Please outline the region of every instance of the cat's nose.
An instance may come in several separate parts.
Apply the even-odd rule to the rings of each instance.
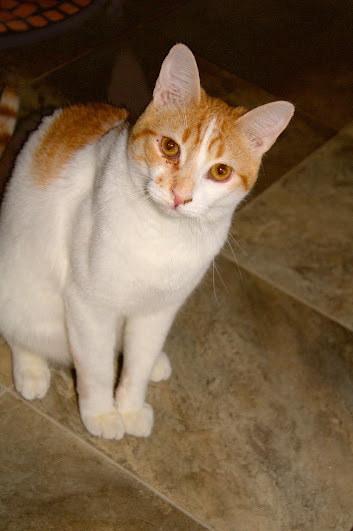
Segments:
[[[184,193],[173,189],[171,191],[174,198],[174,208],[177,208],[179,205],[184,204],[185,204],[192,201],[192,197],[188,193]]]

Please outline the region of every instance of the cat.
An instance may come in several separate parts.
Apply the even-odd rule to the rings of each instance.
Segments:
[[[144,400],[149,379],[156,381],[168,379],[172,368],[162,346],[177,312],[199,282],[226,240],[234,209],[255,184],[262,157],[289,123],[295,108],[290,102],[273,102],[249,111],[242,107],[233,108],[216,98],[208,96],[201,87],[195,57],[186,45],[178,44],[172,48],[162,64],[151,102],[132,128],[127,123],[127,110],[102,103],[79,105],[57,110],[43,121],[24,146],[17,160],[4,202],[0,226],[0,329],[12,352],[14,385],[26,400],[42,398],[50,386],[50,363],[73,364],[76,371],[79,408],[82,422],[92,435],[119,440],[125,433],[137,436],[149,436],[153,425],[153,409]],[[124,355],[122,374],[115,394],[114,356],[122,348]]]

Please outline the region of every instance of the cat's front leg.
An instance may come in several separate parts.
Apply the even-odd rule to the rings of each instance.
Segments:
[[[151,406],[145,402],[148,381],[153,374],[153,370],[164,343],[171,324],[178,308],[174,306],[152,314],[142,315],[136,315],[128,317],[126,324],[124,342],[124,357],[122,375],[119,384],[116,398],[118,408],[123,420],[126,433],[137,436],[149,436],[153,426],[153,411]]]
[[[114,358],[114,351],[117,328],[117,318],[112,309],[86,301],[76,295],[70,295],[67,299],[67,325],[71,349],[77,376],[77,387],[81,419],[89,432],[93,435],[109,439],[121,439],[125,431],[121,417],[114,403],[114,385],[115,381]]]

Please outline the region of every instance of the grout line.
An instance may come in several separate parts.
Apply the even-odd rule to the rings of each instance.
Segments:
[[[334,141],[334,140],[342,134],[345,134],[346,129],[350,129],[353,122],[352,120],[350,120],[338,130],[334,130],[333,134],[329,138],[325,140],[318,146],[314,150],[309,153],[292,167],[287,170],[259,194],[252,198],[251,191],[250,191],[249,195],[245,197],[245,203],[241,202],[242,210],[261,198],[264,194],[268,194],[271,189],[276,187],[280,185],[281,181],[285,178],[290,178],[292,174],[299,171],[304,168],[310,158],[321,153],[329,144],[329,148]],[[241,212],[236,210],[232,221],[237,220],[237,212]]]
[[[222,248],[220,255],[244,270],[275,288],[279,291],[284,293],[295,300],[308,307],[342,327],[350,332],[353,332],[353,328],[350,324],[343,322],[332,315],[324,311],[318,306],[277,284],[272,280],[258,272],[248,265],[241,264],[239,260],[237,261]],[[325,146],[332,143],[334,139],[343,133],[344,134],[346,129],[349,128],[352,121],[349,121],[335,133],[332,137],[328,139],[315,149],[315,150],[286,172],[258,195],[252,199],[250,197],[249,202],[244,205],[243,209],[260,199],[263,195],[268,193],[273,188],[277,187],[284,178],[295,172],[308,162],[306,161],[316,154],[321,152]],[[234,218],[236,220],[236,212]]]
[[[334,316],[324,312],[323,310],[314,304],[298,296],[284,287],[277,285],[274,281],[259,273],[250,267],[249,266],[245,266],[239,263],[238,265],[240,268],[263,281],[272,287],[285,294],[301,304],[310,308],[331,321],[332,321],[346,330],[353,333],[353,329],[350,325],[339,320]],[[221,251],[220,256],[236,265],[236,263],[233,258],[226,253],[226,251]]]
[[[48,415],[48,414],[35,407],[33,403],[24,399],[21,395],[12,388],[8,388],[3,390],[22,402],[23,404],[31,409],[47,420],[58,428],[62,430],[68,435],[72,436],[76,441],[84,446],[117,468],[121,474],[126,476],[144,487],[158,497],[162,499],[177,510],[185,515],[199,525],[203,526],[208,531],[216,531],[198,518],[162,493],[154,487],[147,483],[139,477],[118,463],[112,458],[96,447],[81,437],[73,431]]]
[[[8,389],[0,384],[0,398],[7,393]]]

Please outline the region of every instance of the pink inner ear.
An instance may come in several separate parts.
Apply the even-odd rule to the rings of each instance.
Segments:
[[[262,156],[274,143],[278,137],[287,126],[294,112],[294,107],[291,103],[283,101],[277,101],[261,106],[247,113],[239,118],[236,125],[241,128],[257,155]]]
[[[184,44],[177,44],[172,48],[162,64],[161,70],[154,89],[153,98],[154,104],[159,108],[166,105],[186,105],[199,102],[201,93],[200,86],[199,73],[195,59],[191,51]]]

